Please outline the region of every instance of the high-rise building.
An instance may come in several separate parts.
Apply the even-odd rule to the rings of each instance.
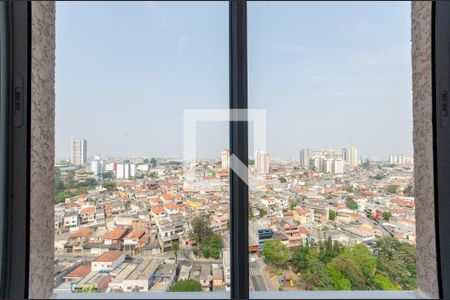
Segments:
[[[129,179],[136,176],[136,172],[137,168],[136,169],[136,164],[130,164],[129,161],[125,161],[125,162],[117,164],[116,177],[118,179]]]
[[[257,173],[262,174],[267,174],[269,173],[270,163],[270,159],[269,154],[264,152],[265,151],[258,151],[256,155],[256,167]]]
[[[230,150],[226,149],[222,151],[221,156],[221,166],[222,170],[227,170],[228,172],[229,166],[229,151]]]
[[[347,163],[351,166],[355,166],[359,165],[358,151],[357,148],[353,147],[349,147],[351,148],[346,148],[345,154],[346,160]]]
[[[315,170],[316,171],[320,171],[321,169],[321,159],[318,157],[314,157],[309,160],[309,169]]]
[[[94,158],[91,162],[91,172],[95,174],[94,175],[98,176],[103,174],[105,171],[105,164],[104,160],[102,160],[100,156],[94,156]]]
[[[347,154],[347,150],[346,148],[342,148],[341,152],[342,154],[342,158],[344,162],[348,162]]]
[[[300,151],[300,167],[305,168],[309,168],[309,164],[310,156],[311,152],[310,149],[303,149],[301,150]]]
[[[400,154],[396,155],[389,155],[388,160],[390,165],[391,164],[397,164],[401,165],[405,163],[405,158],[403,154]]]
[[[323,174],[324,173],[332,173],[333,161],[333,159],[325,158],[323,158],[321,164]]]
[[[76,165],[85,165],[87,162],[87,141],[84,139],[73,139],[72,141],[71,156],[71,163],[75,164]]]
[[[116,178],[119,179],[129,179],[130,175],[130,164],[128,163],[118,163],[117,165]]]
[[[332,168],[332,173],[335,174],[343,174],[344,172],[344,163],[342,159],[337,159],[333,161]]]

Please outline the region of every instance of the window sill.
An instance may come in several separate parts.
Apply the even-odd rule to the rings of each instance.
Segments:
[[[285,292],[274,291],[272,292],[264,291],[258,292],[250,292],[250,299],[431,299],[425,294],[418,291],[311,291]],[[230,295],[228,292],[210,292],[206,293],[200,292],[171,293],[149,292],[143,292],[141,293],[110,293],[106,294],[102,293],[85,294],[81,293],[54,294],[52,298],[55,299],[138,299],[222,299],[229,299]]]

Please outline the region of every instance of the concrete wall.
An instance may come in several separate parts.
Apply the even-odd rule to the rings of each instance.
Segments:
[[[53,203],[54,183],[54,139],[55,91],[54,87],[55,77],[55,2],[38,2],[34,1],[32,5],[32,63],[31,104],[31,211],[30,238],[30,271],[29,292],[30,298],[47,298],[51,296],[53,288],[53,265],[54,237],[53,233],[54,227],[53,217],[54,209]]]
[[[412,2],[412,59],[413,81],[413,140],[414,148],[415,178],[416,213],[417,271],[420,290],[434,298],[438,297],[436,253],[436,239],[434,205],[433,146],[432,101],[431,34],[431,2],[419,2]]]

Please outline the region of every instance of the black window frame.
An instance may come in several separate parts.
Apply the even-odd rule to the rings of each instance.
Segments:
[[[230,206],[231,220],[230,233],[231,291],[230,295],[231,299],[249,299],[249,268],[248,237],[248,186],[234,171],[230,169]],[[230,100],[229,109],[248,109],[247,95],[247,4],[245,0],[232,0],[229,5],[230,6],[229,19],[229,32],[230,36],[229,41],[230,46],[229,51],[230,58],[229,62],[230,90],[229,94]],[[230,155],[234,153],[248,169],[248,121],[231,121],[229,138],[230,140]]]
[[[450,297],[450,220],[447,213],[450,212],[450,184],[447,183],[450,177],[450,118],[449,114],[450,80],[450,2],[444,1],[433,1],[432,6],[432,20],[431,25],[432,35],[431,40],[432,70],[433,134],[434,184],[435,202],[436,250],[439,296],[446,299]]]
[[[7,105],[7,117],[6,174],[7,173],[4,209],[4,221],[2,225],[4,241],[3,240],[1,287],[0,294],[2,298],[11,298],[24,299],[28,298],[29,278],[29,236],[30,215],[29,211],[30,187],[30,133],[31,75],[31,2],[25,1],[5,1],[6,5],[8,73]]]

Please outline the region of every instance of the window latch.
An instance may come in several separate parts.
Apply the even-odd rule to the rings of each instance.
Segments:
[[[13,95],[13,113],[14,127],[19,128],[23,125],[23,108],[24,104],[23,87],[23,82],[22,78],[18,78],[14,86]]]
[[[449,109],[448,96],[448,92],[447,90],[443,90],[441,91],[440,100],[440,121],[441,127],[446,128],[448,127],[449,123]]]

